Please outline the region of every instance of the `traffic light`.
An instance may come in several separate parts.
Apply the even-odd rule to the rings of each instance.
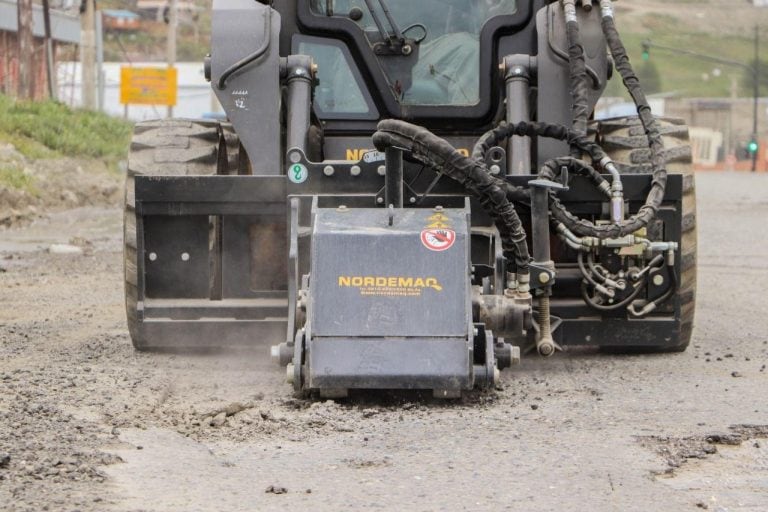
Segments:
[[[747,145],[747,149],[750,155],[753,155],[757,153],[759,146],[757,141],[753,139],[749,141]]]
[[[650,41],[643,41],[642,44],[642,58],[644,61],[648,61],[650,57],[650,45],[651,47]]]

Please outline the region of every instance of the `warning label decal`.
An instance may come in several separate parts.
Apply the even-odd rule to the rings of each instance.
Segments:
[[[451,228],[450,219],[446,216],[441,213],[437,213],[427,218],[429,224],[425,228],[447,229]]]
[[[451,229],[436,228],[423,229],[420,237],[423,245],[428,249],[434,251],[444,251],[450,248],[454,244],[456,237],[455,231]]]

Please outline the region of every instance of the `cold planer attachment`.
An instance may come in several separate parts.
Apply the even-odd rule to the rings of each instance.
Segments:
[[[497,360],[493,335],[484,325],[473,323],[470,249],[470,209],[468,199],[464,208],[383,209],[379,208],[317,208],[313,210],[310,273],[302,291],[307,321],[297,334],[293,350],[286,345],[273,347],[273,355],[285,354],[288,376],[298,394],[316,391],[324,397],[346,396],[349,389],[431,389],[437,397],[457,397],[464,390],[490,387],[497,381],[500,367],[508,366],[519,354],[518,350],[500,341],[496,350],[503,356]]]

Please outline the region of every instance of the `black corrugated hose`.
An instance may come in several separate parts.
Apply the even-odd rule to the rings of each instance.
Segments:
[[[590,221],[579,218],[569,212],[555,196],[551,194],[550,207],[553,219],[563,223],[568,229],[579,235],[596,237],[602,239],[625,236],[645,227],[655,218],[665,193],[667,172],[665,168],[661,135],[644,93],[629,61],[626,50],[620,40],[611,12],[603,11],[602,27],[617,69],[637,108],[638,113],[647,135],[652,156],[651,161],[653,177],[651,189],[644,204],[635,215],[620,224],[596,225]],[[548,137],[567,141],[575,150],[580,149],[589,154],[594,166],[599,166],[601,161],[606,155],[598,145],[588,142],[582,133],[561,126],[542,123],[521,123],[517,125],[502,125],[489,131],[479,139],[474,148],[472,158],[484,162],[487,150],[511,135],[522,135]],[[574,88],[581,90],[580,86],[586,87],[586,69],[578,66],[573,67],[584,75],[573,84]],[[574,106],[574,122],[583,115],[581,108],[576,109],[580,93],[575,93]],[[575,58],[583,49],[579,44],[571,44],[568,48],[572,50]],[[510,196],[514,201],[521,191],[511,191]],[[576,37],[573,41],[578,43],[578,34],[571,32],[569,37]]]
[[[581,236],[591,236],[603,239],[625,236],[645,227],[655,218],[665,193],[667,178],[667,173],[662,152],[664,147],[659,129],[638,79],[630,63],[626,50],[621,41],[610,10],[603,10],[602,28],[617,69],[637,108],[639,117],[647,135],[651,152],[651,161],[653,178],[651,188],[644,204],[637,213],[620,224],[596,225],[590,221],[579,218],[568,212],[556,197],[551,196],[550,207],[553,218],[563,223],[568,229]],[[594,154],[590,153],[594,164],[599,163]]]
[[[605,12],[602,18],[602,28],[618,71],[637,108],[638,115],[645,130],[651,152],[651,161],[653,178],[652,186],[645,204],[638,213],[639,218],[646,219],[645,224],[654,218],[663,199],[666,187],[667,177],[663,152],[664,147],[660,131],[639,81],[632,67],[625,48],[620,39],[611,11]]]
[[[502,123],[479,138],[473,148],[471,156],[473,160],[484,162],[487,151],[509,137],[515,135],[549,138],[566,141],[578,149],[579,153],[589,154],[593,164],[598,163],[607,156],[598,144],[587,139],[573,130],[561,125],[536,122],[520,122],[513,124]],[[598,187],[605,180],[593,167],[580,160],[569,157],[562,157],[551,160],[544,164],[538,176],[546,179],[550,179],[546,173],[548,168],[553,168],[558,165],[567,165],[571,172],[589,175]],[[510,193],[510,198],[517,200],[517,195],[526,193],[528,189],[520,189],[516,187],[514,193]]]
[[[512,203],[507,197],[507,182],[491,175],[483,162],[461,155],[451,144],[424,128],[399,120],[382,120],[377,127],[377,131],[373,136],[373,142],[378,151],[383,151],[388,147],[400,148],[408,152],[413,158],[461,183],[467,191],[476,197],[489,215],[493,218],[500,235],[504,256],[509,260],[515,262],[517,272],[524,274],[528,272],[530,260],[525,231]]]
[[[571,5],[570,16],[564,2],[566,13],[566,29],[567,37],[571,88],[572,92],[572,129],[579,137],[587,137],[587,124],[589,115],[588,98],[587,72],[584,48],[581,43],[579,25],[576,16],[575,1]],[[579,148],[571,144],[571,155],[577,158],[581,156]]]

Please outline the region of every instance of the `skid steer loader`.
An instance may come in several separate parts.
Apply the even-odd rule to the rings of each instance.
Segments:
[[[280,0],[213,0],[211,51],[203,68],[226,114],[226,121],[174,119],[137,123],[131,145],[125,197],[125,285],[128,326],[135,349],[149,350],[246,345],[269,347],[297,394],[343,397],[352,389],[419,389],[454,398],[465,390],[494,386],[501,370],[519,362],[521,351],[550,356],[570,346],[594,346],[617,352],[678,352],[689,345],[693,321],[696,261],[695,200],[686,125],[653,116],[616,29],[611,0]],[[637,107],[637,116],[594,120],[595,106],[611,76],[623,81]]]

